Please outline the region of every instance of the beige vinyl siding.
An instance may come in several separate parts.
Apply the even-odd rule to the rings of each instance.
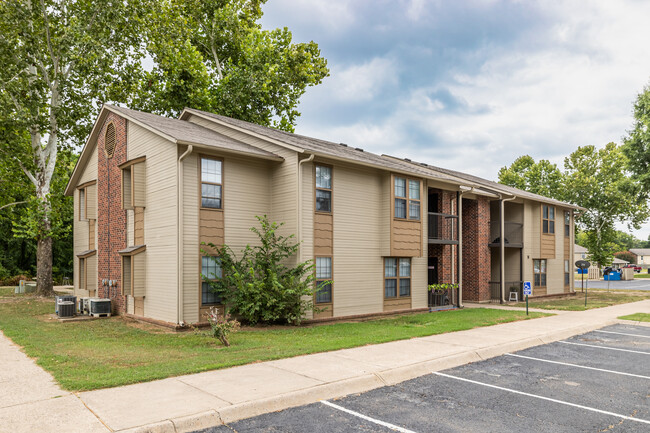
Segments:
[[[97,254],[86,258],[86,286],[88,290],[87,296],[97,296],[97,287],[98,283],[97,278]]]
[[[127,246],[131,246],[135,245],[134,240],[134,211],[132,210],[127,210],[126,213],[127,240]]]
[[[81,291],[79,287],[79,282],[77,277],[79,274],[79,261],[78,254],[89,249],[90,243],[90,225],[89,221],[79,221],[79,190],[75,189],[73,195],[74,204],[73,237],[73,249],[74,253],[73,262],[74,275],[73,282],[76,296],[89,296],[88,290]],[[91,153],[91,156],[79,179],[79,185],[92,181],[97,180],[97,150],[96,146]],[[88,264],[87,283],[87,288],[91,291],[96,291],[97,287],[97,256],[86,258]],[[97,201],[96,186],[92,186],[93,192],[87,193],[92,188],[88,188],[86,194],[87,208],[95,210],[96,217]],[[94,235],[94,239],[97,240],[97,228],[95,223]]]
[[[524,240],[523,261],[523,271],[524,281],[528,281],[533,282],[533,259],[541,258],[541,247],[540,243],[541,235],[541,214],[539,210],[540,204],[537,202],[525,201],[523,213],[523,236]]]
[[[555,240],[554,245],[555,248],[553,258],[548,259],[547,280],[547,294],[555,294],[564,293],[564,257],[564,213],[565,209],[556,206],[556,223],[554,239]]]
[[[86,219],[97,219],[97,186],[95,183],[94,185],[90,185],[85,188],[86,192],[85,191],[86,197]]]
[[[297,213],[298,197],[297,193],[298,177],[298,156],[296,152],[216,123],[200,117],[192,115],[187,120],[205,127],[239,141],[268,151],[284,158],[284,163],[270,163],[270,182],[266,180],[272,205],[268,216],[272,221],[285,223],[279,232],[284,235],[297,234]],[[224,209],[227,205],[228,195],[228,185],[224,184]],[[255,160],[252,158],[246,158],[246,162]],[[228,183],[228,179],[224,178],[224,182]]]
[[[383,174],[381,181],[383,198],[381,205],[380,220],[384,223],[380,225],[381,237],[381,256],[386,257],[391,256],[391,226],[390,222],[393,217],[392,212],[391,196],[393,188],[391,175],[387,172]]]
[[[413,257],[411,261],[411,308],[426,308],[428,305],[428,288],[427,284],[428,280],[428,257]]]
[[[334,284],[333,303],[334,317],[359,314],[383,312],[384,291],[383,284],[383,258],[381,254],[383,225],[390,222],[384,218],[385,202],[389,201],[390,195],[386,195],[384,189],[386,174],[361,168],[357,166],[335,165],[333,179],[334,252],[333,257],[333,280]]]
[[[195,323],[199,321],[199,287],[200,265],[199,255],[200,251],[199,240],[199,187],[198,154],[192,153],[183,160],[183,190],[182,194],[183,206],[183,240],[182,244],[183,264],[183,273],[182,277],[183,291],[183,320],[188,323]],[[181,147],[179,153],[185,152]]]
[[[147,251],[132,256],[133,286],[133,296],[137,298],[141,297],[146,295],[146,261]]]
[[[146,162],[147,161],[135,164],[131,167],[133,187],[133,205],[136,207],[142,207],[146,206]]]
[[[146,287],[144,303],[145,317],[176,323],[177,319],[177,250],[176,245],[177,237],[176,214],[177,196],[177,162],[177,146],[170,142],[131,122],[128,128],[128,160],[146,155],[146,207],[144,211],[144,243],[147,247],[146,256],[146,279],[149,283]]]
[[[314,174],[314,164],[310,162],[306,162],[302,164],[302,191],[301,224],[302,242],[299,248],[299,261],[314,260],[315,255],[314,250],[314,213],[315,209]],[[308,311],[306,317],[309,319],[313,318],[313,311]],[[332,197],[333,201],[336,200],[336,192],[333,190]]]

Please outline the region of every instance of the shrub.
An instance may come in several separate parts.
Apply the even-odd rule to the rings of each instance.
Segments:
[[[217,253],[213,257],[221,263],[222,277],[214,281],[204,278],[221,298],[228,311],[250,324],[284,322],[297,325],[301,322],[306,312],[313,309],[314,279],[314,266],[311,260],[291,266],[286,265],[298,251],[299,244],[293,241],[294,235],[286,237],[278,234],[277,230],[284,224],[272,223],[265,216],[257,218],[262,228],[252,227],[251,230],[259,237],[260,245],[253,246],[247,245],[242,251],[239,259],[228,245],[218,247],[213,244],[207,244]]]
[[[226,347],[230,347],[229,336],[230,334],[236,332],[240,329],[240,323],[236,320],[231,320],[229,314],[226,314],[220,317],[217,307],[211,307],[210,311],[207,315],[208,321],[210,324],[212,331],[214,337],[219,339]]]

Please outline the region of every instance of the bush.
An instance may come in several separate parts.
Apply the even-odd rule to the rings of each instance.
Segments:
[[[297,253],[299,244],[293,242],[294,235],[286,237],[279,235],[276,231],[284,224],[272,223],[265,216],[257,218],[262,228],[251,227],[251,231],[257,234],[260,240],[260,245],[254,246],[247,245],[242,251],[239,260],[228,245],[218,247],[212,244],[208,244],[216,253],[214,259],[221,263],[222,277],[212,282],[209,277],[203,277],[222,299],[228,311],[250,324],[283,322],[299,325],[306,312],[313,309],[314,279],[314,266],[311,260],[290,267],[285,264]]]
[[[217,308],[211,307],[207,317],[211,327],[212,331],[214,337],[219,339],[224,345],[228,347],[230,346],[229,337],[230,334],[238,331],[240,327],[240,323],[236,320],[231,320],[229,314],[226,314],[220,317]]]
[[[8,286],[18,286],[21,279],[22,280],[30,281],[31,279],[29,276],[20,274],[21,275],[17,275],[7,278],[1,282],[1,285]]]

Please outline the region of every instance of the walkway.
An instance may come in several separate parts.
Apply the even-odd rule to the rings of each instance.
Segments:
[[[41,370],[4,337],[0,338],[0,432],[57,431],[140,431],[173,432],[192,431],[269,412],[366,391],[425,375],[429,373],[501,355],[506,353],[563,339],[615,323],[618,316],[641,312],[650,312],[650,300],[579,312],[567,312],[549,317],[470,330],[279,360],[114,388],[80,393],[76,396],[59,390],[49,375]]]

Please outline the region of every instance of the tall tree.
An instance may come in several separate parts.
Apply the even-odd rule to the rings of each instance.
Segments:
[[[650,195],[650,86],[646,86],[643,91],[638,95],[634,105],[634,125],[632,130],[628,134],[624,141],[623,150],[628,157],[629,167],[635,177],[640,181],[644,188],[643,190],[646,196]]]
[[[297,108],[299,99],[308,87],[319,84],[328,74],[327,64],[315,42],[292,43],[292,33],[287,29],[264,30],[258,22],[262,15],[261,6],[266,0],[168,0],[162,2],[162,6],[152,17],[148,26],[148,50],[155,63],[143,83],[143,94],[134,105],[146,110],[171,115],[177,114],[186,106],[213,112],[266,126],[292,131],[299,115]]]
[[[562,198],[563,187],[562,183],[563,175],[557,165],[543,159],[537,162],[529,155],[524,155],[519,157],[508,167],[503,167],[499,170],[498,177],[500,183],[545,196],[558,199]]]
[[[614,253],[619,248],[616,243],[619,235],[615,227],[615,223],[625,223],[636,229],[650,216],[641,184],[627,173],[628,160],[616,143],[610,143],[601,149],[591,146],[580,147],[564,160],[564,171],[559,170],[556,166],[543,160],[536,164],[530,156],[519,157],[510,167],[503,167],[499,173],[499,182],[553,198],[569,202],[587,208],[579,214],[578,223],[583,234],[576,238],[577,242],[588,249],[592,259],[602,265],[611,263]]]
[[[88,131],[92,113],[96,111],[99,101],[122,99],[121,90],[130,88],[129,83],[132,77],[137,77],[142,55],[139,18],[144,12],[145,0],[107,0],[100,2],[89,0],[7,0],[0,3],[0,117],[4,128],[15,132],[15,140],[1,142],[0,147],[6,159],[16,164],[32,185],[36,201],[35,208],[39,218],[35,231],[37,242],[37,294],[48,295],[52,293],[52,182],[60,149],[82,141]]]

